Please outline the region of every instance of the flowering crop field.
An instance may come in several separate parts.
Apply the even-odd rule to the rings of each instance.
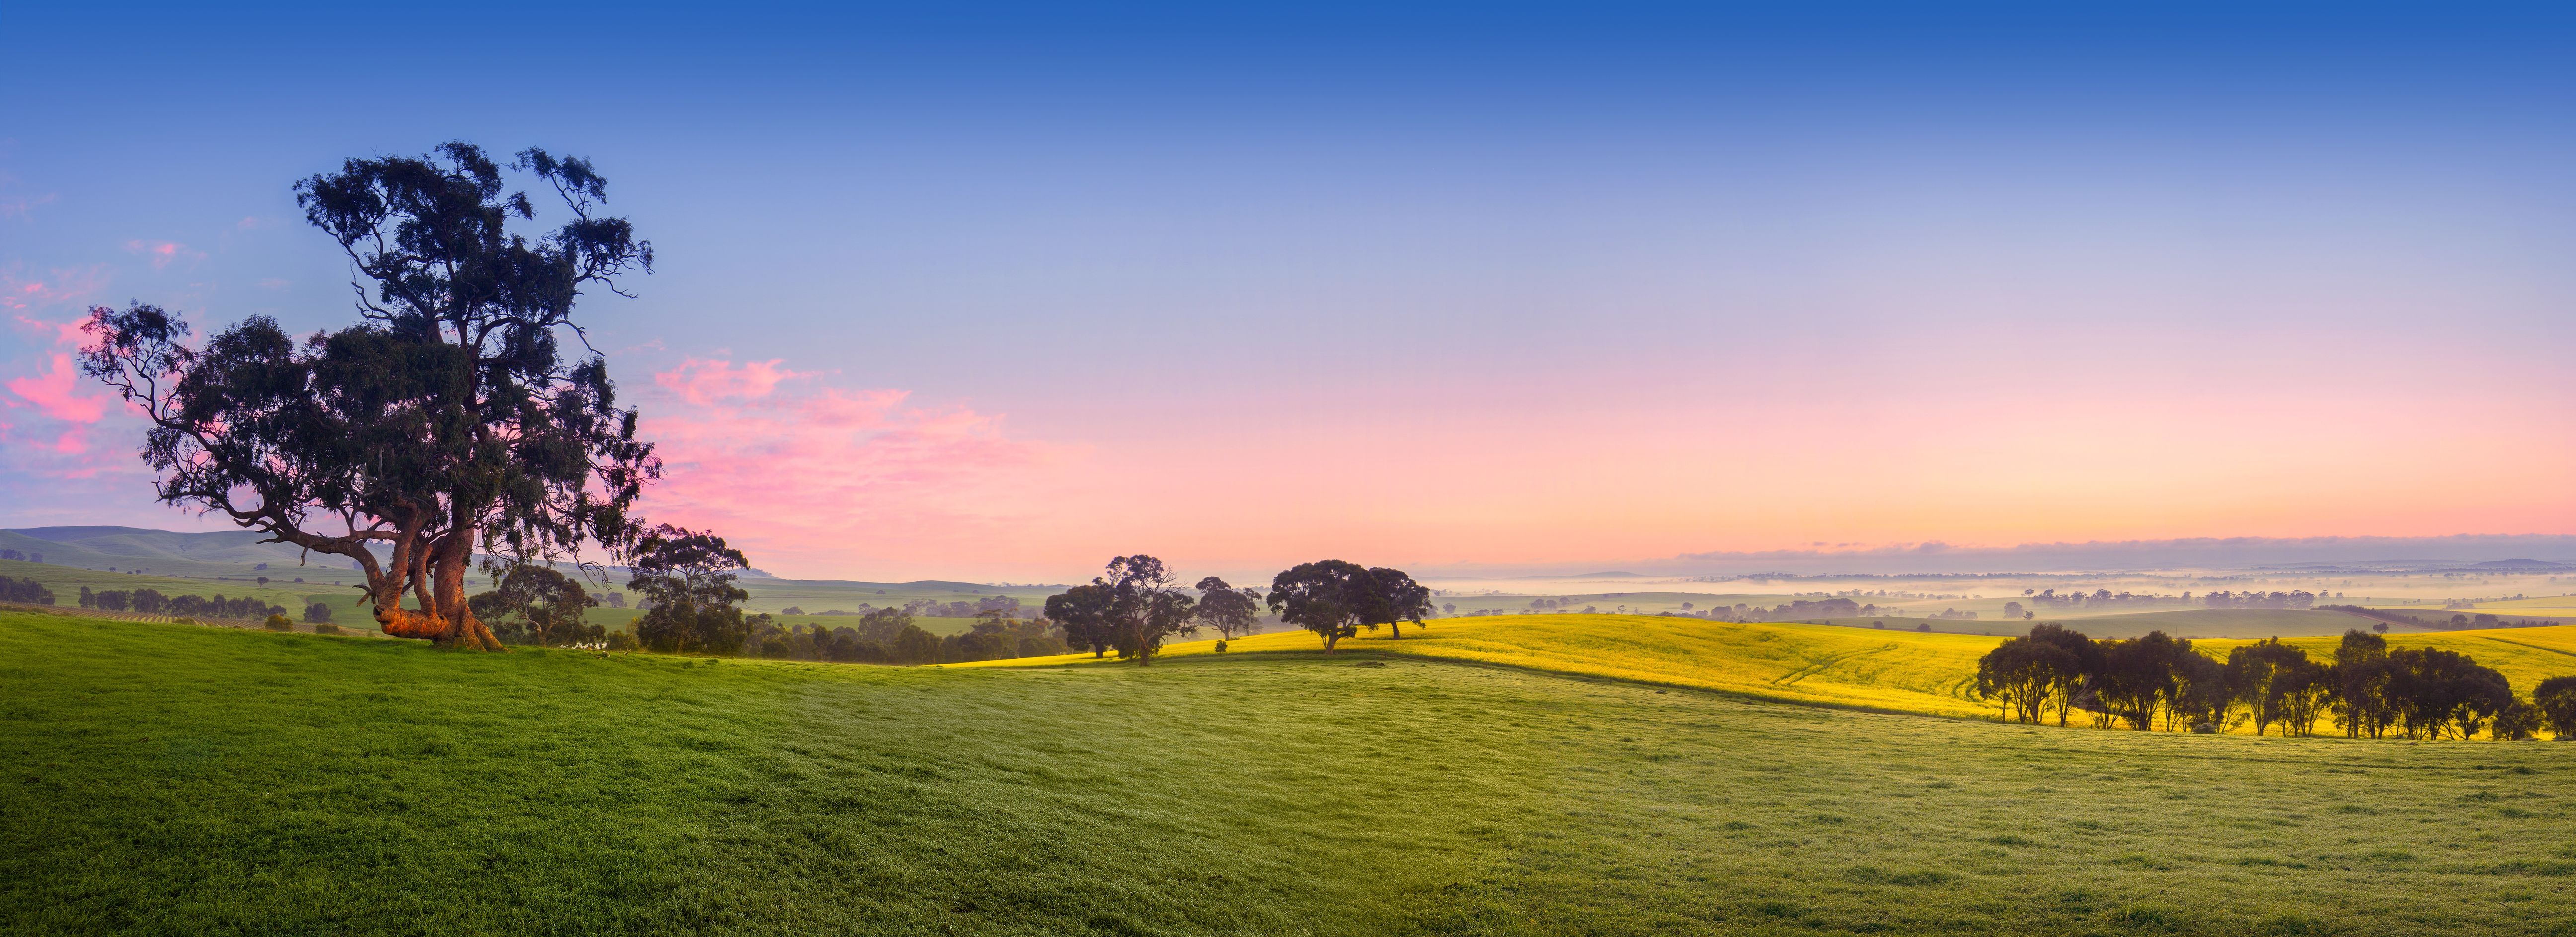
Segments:
[[[1342,651],[1467,661],[1719,691],[1774,700],[1948,716],[1993,716],[1999,708],[1973,697],[1977,659],[2007,638],[1789,623],[1739,624],[1666,616],[1532,615],[1437,619],[1427,627],[1408,625],[1401,640],[1381,630],[1341,642]],[[2576,673],[2576,625],[2388,635],[2393,647],[2431,646],[2460,651],[2506,675],[2525,699],[2540,679]],[[1228,653],[1320,650],[1320,639],[1302,630],[1253,636],[1230,644]],[[1085,654],[954,666],[1042,666],[1100,662]],[[2338,636],[2285,637],[2315,657],[2330,657]],[[2201,639],[2193,645],[2218,659],[2252,639]],[[1176,657],[1214,653],[1213,640],[1171,644],[1165,654]]]

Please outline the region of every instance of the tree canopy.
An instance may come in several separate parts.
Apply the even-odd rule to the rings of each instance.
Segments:
[[[296,340],[268,317],[250,317],[192,347],[189,324],[153,305],[92,309],[82,369],[137,405],[151,424],[143,452],[164,502],[216,513],[279,542],[350,559],[365,576],[366,596],[385,633],[496,651],[502,644],[470,609],[462,583],[477,550],[520,562],[579,557],[585,542],[625,548],[642,528],[630,512],[643,486],[660,473],[651,446],[635,438],[636,411],[618,406],[603,356],[562,347],[582,337],[572,311],[586,289],[616,290],[620,275],[649,271],[654,254],[626,220],[596,215],[607,185],[588,162],[525,149],[508,167],[551,189],[569,218],[551,231],[514,230],[537,217],[536,202],[505,184],[504,167],[473,144],[448,142],[426,156],[346,160],[338,173],[315,175],[294,186],[308,222],[332,238],[354,266],[357,325]]]
[[[626,587],[642,595],[648,608],[635,622],[636,637],[646,646],[661,651],[730,654],[739,651],[758,623],[747,620],[736,604],[748,596],[736,583],[739,570],[747,567],[745,555],[711,533],[661,525],[642,535],[634,548],[633,577]]]
[[[1266,603],[1287,622],[1316,634],[1323,640],[1326,653],[1334,653],[1339,640],[1353,636],[1378,599],[1365,568],[1343,560],[1323,560],[1298,565],[1275,575]]]
[[[1194,586],[1201,593],[1193,616],[1199,624],[1217,631],[1226,641],[1254,633],[1259,627],[1260,599],[1257,591],[1250,588],[1236,589],[1219,576],[1206,576]]]

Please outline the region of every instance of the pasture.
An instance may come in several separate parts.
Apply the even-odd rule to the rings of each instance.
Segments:
[[[16,934],[140,933],[1565,934],[2557,933],[2576,926],[2574,774],[2555,743],[2378,743],[2054,730],[1755,702],[1729,696],[1397,656],[1195,655],[1152,668],[896,669],[526,651],[501,657],[440,653],[421,644],[0,614],[0,931]]]

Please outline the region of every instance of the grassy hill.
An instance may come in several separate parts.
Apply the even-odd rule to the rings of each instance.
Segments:
[[[2210,934],[2287,933],[2545,934],[2576,926],[2563,886],[2576,869],[2576,778],[2554,743],[2409,744],[2052,730],[1760,703],[1721,695],[1418,659],[1280,654],[1181,657],[1154,668],[900,669],[525,651],[503,657],[442,653],[416,643],[0,615],[0,933],[1181,934]]]

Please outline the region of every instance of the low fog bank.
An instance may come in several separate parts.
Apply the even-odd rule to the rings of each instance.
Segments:
[[[2576,535],[2458,535],[2444,537],[2205,538],[2024,544],[2008,547],[1962,547],[1936,542],[1882,547],[1692,553],[1659,560],[1540,565],[1461,564],[1422,566],[1423,573],[1449,578],[1574,579],[1718,576],[1776,572],[1801,575],[2025,573],[2175,570],[2342,569],[2357,571],[2422,571],[2510,567],[2515,560],[2533,561],[2533,570],[2576,565]]]

